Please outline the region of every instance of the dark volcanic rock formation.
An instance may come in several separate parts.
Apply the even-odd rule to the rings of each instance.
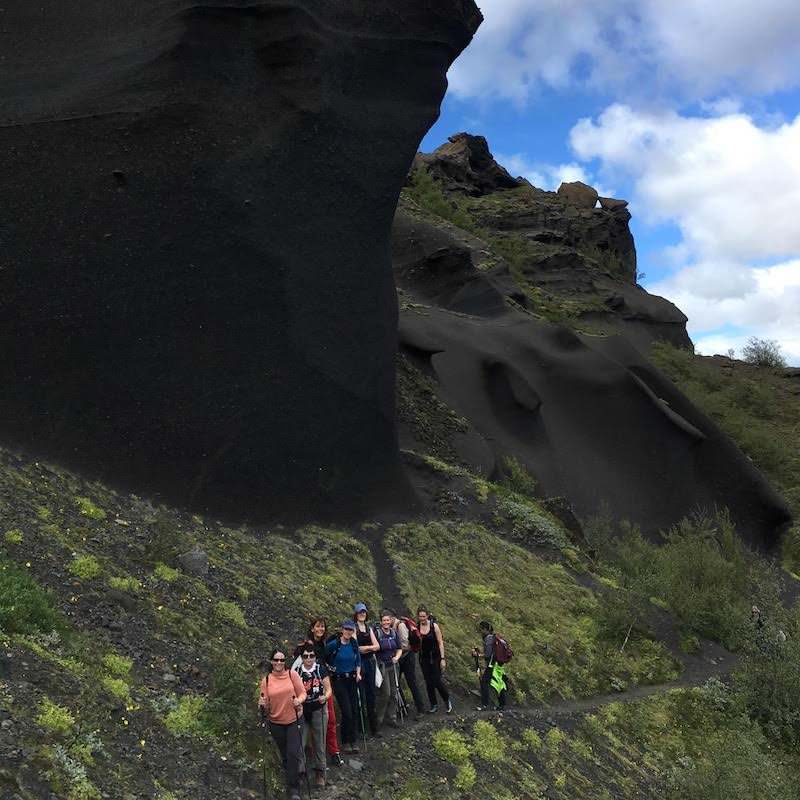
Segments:
[[[398,193],[420,140],[438,113],[448,67],[472,36],[481,18],[472,0],[293,0],[189,2],[182,0],[85,0],[77,2],[6,3],[0,32],[0,144],[3,156],[0,240],[1,434],[5,440],[78,466],[95,475],[198,508],[235,516],[349,516],[403,498],[393,408],[397,312],[389,259],[389,231]]]
[[[578,515],[588,517],[606,503],[614,515],[637,523],[652,536],[698,509],[729,508],[745,540],[754,546],[773,548],[791,519],[787,505],[734,443],[650,364],[645,355],[655,338],[691,348],[684,315],[669,301],[650,295],[635,283],[636,257],[624,201],[609,201],[594,209],[596,196],[580,187],[559,195],[524,185],[508,190],[488,187],[495,170],[490,164],[469,178],[475,192],[465,192],[465,179],[437,169],[438,152],[414,162],[417,169],[429,169],[458,208],[460,223],[468,213],[471,233],[425,211],[412,193],[404,197],[393,224],[393,258],[397,283],[403,293],[401,308],[401,353],[434,387],[440,401],[461,424],[451,426],[448,449],[476,472],[496,477],[504,456],[512,455],[532,471],[544,496],[565,496]],[[425,426],[405,418],[400,434],[405,447],[425,451]],[[551,312],[567,317],[571,328],[546,322]],[[603,327],[584,334],[590,324]]]
[[[472,135],[467,133],[460,133],[449,137],[448,143],[439,147],[431,154],[418,153],[414,163],[414,168],[425,168],[451,190],[470,195],[479,196],[501,189],[515,188],[523,182],[514,178],[494,160],[485,137]]]
[[[692,349],[692,343],[686,331],[686,316],[668,300],[647,293],[637,286],[637,261],[635,245],[629,226],[631,215],[624,200],[598,197],[596,190],[580,182],[563,183],[557,192],[542,191],[523,179],[514,179],[493,159],[485,138],[461,133],[430,154],[417,154],[412,168],[427,170],[447,195],[466,204],[477,226],[490,236],[513,242],[518,270],[529,285],[567,301],[572,307],[582,307],[581,318],[599,329],[623,333],[637,348],[645,351],[654,340],[663,339],[679,347]]]
[[[696,408],[622,337],[582,337],[564,327],[539,322],[516,310],[489,316],[457,314],[443,308],[409,309],[401,311],[401,350],[436,381],[439,398],[470,423],[471,439],[462,436],[463,447],[456,442],[457,452],[475,471],[492,476],[501,456],[513,455],[533,473],[544,496],[565,496],[579,516],[590,516],[606,503],[615,515],[640,524],[644,531],[653,536],[699,508],[728,507],[743,537],[751,546],[773,548],[791,519],[785,503],[753,465],[716,425]],[[414,447],[413,431],[405,431],[406,440]]]

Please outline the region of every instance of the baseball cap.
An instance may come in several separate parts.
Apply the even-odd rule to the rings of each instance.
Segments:
[[[354,605],[354,612],[357,613],[363,611],[367,611],[367,606],[363,602],[359,602]]]
[[[355,630],[356,626],[354,621],[350,619],[345,619],[341,625],[342,629],[348,629]]]

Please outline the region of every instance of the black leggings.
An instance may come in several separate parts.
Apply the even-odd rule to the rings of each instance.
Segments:
[[[356,683],[355,677],[334,676],[332,681],[334,694],[340,710],[341,738],[343,744],[350,745],[355,743],[359,712]]]
[[[301,717],[300,723],[291,723],[287,725],[278,724],[270,721],[269,726],[270,732],[279,749],[286,776],[287,788],[294,792],[299,791],[300,773],[304,766],[304,759],[301,728],[304,723]]]
[[[427,692],[431,708],[437,704],[436,695],[437,690],[446,703],[449,698],[449,693],[444,683],[442,676],[440,662],[437,660],[429,660],[420,658],[420,665],[426,685]]]

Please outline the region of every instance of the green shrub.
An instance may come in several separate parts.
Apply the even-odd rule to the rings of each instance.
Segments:
[[[562,525],[536,504],[520,495],[513,495],[506,497],[498,498],[495,517],[495,523],[499,526],[509,523],[511,535],[516,539],[529,546],[539,546],[560,549],[566,547],[569,543]]]
[[[749,715],[758,722],[771,738],[780,740],[792,747],[800,747],[800,627],[792,626],[788,632],[788,638],[783,642],[778,626],[769,622],[748,643],[748,650],[734,676],[734,688]]]
[[[141,582],[137,579],[131,576],[121,577],[113,576],[108,579],[109,587],[116,590],[137,593],[141,588]]]
[[[104,676],[101,681],[102,686],[107,692],[116,698],[123,701],[128,699],[130,695],[130,687],[125,681],[119,678]]]
[[[537,752],[543,747],[543,742],[539,733],[534,728],[528,728],[523,731],[522,738],[525,745],[535,752]]]
[[[15,545],[22,543],[24,537],[22,531],[17,529],[13,529],[8,531],[4,534],[4,538],[7,543]]]
[[[211,670],[212,680],[212,688],[203,713],[205,728],[219,738],[226,737],[232,733],[242,738],[249,729],[248,725],[252,715],[252,700],[254,681],[250,673],[238,662],[230,656],[213,665]]]
[[[214,614],[219,621],[229,623],[241,628],[245,628],[247,624],[243,613],[240,607],[235,603],[231,601],[218,601],[214,608]]]
[[[0,554],[0,629],[8,633],[26,634],[43,633],[63,629],[63,622],[55,607],[53,597],[38,585],[31,575]]]
[[[471,215],[463,208],[458,199],[446,197],[440,185],[425,168],[413,170],[410,186],[408,190],[411,195],[423,209],[452,223],[458,227],[477,234],[481,232]]]
[[[475,767],[470,763],[459,766],[454,782],[454,786],[461,792],[469,792],[473,787],[476,781],[477,775]]]
[[[65,734],[69,732],[75,724],[75,720],[69,709],[55,703],[45,696],[40,702],[39,713],[36,718],[36,721],[39,726],[52,733],[57,734]]]
[[[502,479],[502,484],[513,492],[535,499],[537,483],[535,479],[521,463],[517,459],[512,456],[507,456],[501,461],[506,472],[506,476]]]
[[[727,729],[717,733],[712,733],[706,738],[702,755],[681,759],[669,773],[667,795],[669,800],[756,800],[767,797],[771,800],[790,800],[797,797],[797,787],[794,779],[786,769],[778,756],[772,754],[768,744],[755,726],[750,726],[743,722],[740,729]]]
[[[482,760],[495,764],[503,761],[506,757],[506,742],[490,722],[483,720],[477,720],[473,727],[472,752]]]
[[[465,737],[460,733],[451,729],[444,728],[438,730],[433,734],[432,739],[433,748],[439,757],[452,764],[458,766],[466,765],[470,763],[470,750]]]
[[[102,520],[106,518],[106,513],[103,509],[99,507],[90,499],[85,497],[75,497],[75,503],[79,512],[83,515],[92,519],[98,520]]]
[[[131,659],[121,656],[116,653],[110,652],[104,656],[102,662],[107,671],[112,675],[120,677],[124,677],[128,675],[132,669],[133,663]]]
[[[90,580],[98,576],[101,571],[101,566],[97,559],[91,555],[85,555],[81,556],[76,556],[68,566],[69,571],[78,578],[84,580]]]
[[[158,562],[155,567],[153,573],[154,578],[167,583],[171,583],[177,580],[181,574],[179,570],[172,568],[161,562]]]
[[[197,738],[205,738],[208,734],[204,721],[207,701],[205,697],[197,695],[183,695],[178,701],[175,707],[168,712],[164,719],[165,727],[175,736],[189,736]]]

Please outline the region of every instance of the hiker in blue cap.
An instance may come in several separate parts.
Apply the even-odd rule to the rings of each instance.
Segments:
[[[353,620],[347,619],[342,622],[340,635],[328,642],[325,649],[326,662],[331,672],[333,691],[341,713],[341,735],[343,751],[347,753],[358,753],[359,749],[356,743],[358,712],[358,686],[362,678],[362,662],[355,636],[356,626]]]
[[[376,688],[375,684],[377,667],[375,655],[380,648],[373,628],[368,623],[369,614],[366,604],[359,602],[353,606],[356,629],[356,636],[362,661],[362,673],[363,679],[359,686],[362,703],[365,709],[370,731],[373,736],[379,736],[376,709]]]

